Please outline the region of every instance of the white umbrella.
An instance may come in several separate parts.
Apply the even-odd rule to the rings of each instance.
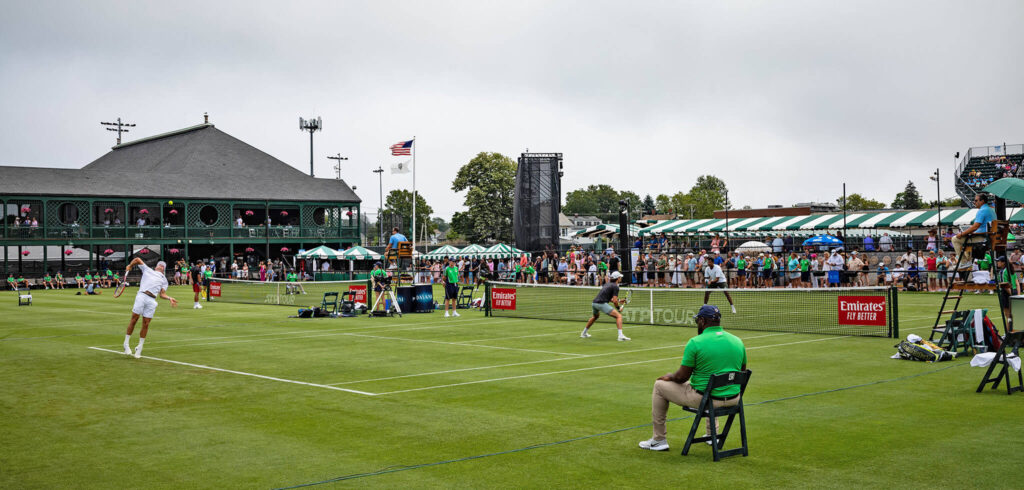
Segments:
[[[735,249],[736,252],[747,253],[756,253],[771,252],[772,250],[770,246],[762,242],[754,241],[745,242]]]
[[[321,245],[312,249],[298,253],[296,257],[304,259],[309,258],[314,258],[322,260],[332,260],[344,258],[341,253],[329,247]]]

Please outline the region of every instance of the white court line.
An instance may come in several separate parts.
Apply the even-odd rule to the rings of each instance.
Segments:
[[[482,342],[486,342],[498,340],[504,340],[528,338],[561,335],[572,333],[579,334],[581,330],[577,328],[577,330],[552,333],[537,334],[520,336],[489,338],[464,341],[464,343]],[[631,325],[630,329],[654,327],[658,325]]]
[[[328,330],[317,330],[292,332],[293,334],[319,332],[311,335],[293,335],[280,333],[247,335],[222,337],[218,338],[229,338],[260,336],[281,335],[280,337],[256,339],[232,340],[225,340],[214,342],[205,342],[170,345],[163,345],[167,342],[176,342],[174,341],[169,341],[154,343],[150,345],[164,349],[199,346],[257,342],[287,340],[309,338],[348,335],[353,335],[361,332],[376,331],[363,329],[356,330],[338,329],[332,329]],[[404,331],[416,328],[408,329],[393,329],[388,331]],[[442,325],[428,328],[443,328]]]
[[[146,356],[142,356],[142,358],[192,367],[247,376],[274,381],[309,386],[313,387],[371,396],[375,396],[375,393],[366,392],[313,383],[286,379],[268,376],[245,372],[220,368],[197,364]],[[97,347],[87,347],[90,349],[124,355],[124,352]]]
[[[236,335],[219,337],[200,337],[181,339],[160,341],[159,344],[199,341],[201,342],[210,340],[231,339],[256,337],[279,336],[286,336],[295,334],[312,333],[345,332],[371,331],[393,327],[400,324],[391,323],[374,327],[364,327],[310,330],[305,330],[265,333],[257,334]],[[461,325],[469,325],[474,319],[466,319],[464,320],[456,320],[452,322],[447,322],[431,324],[421,324],[421,327],[409,327],[412,328],[423,328],[423,325],[433,325],[435,326],[452,324]],[[528,321],[525,319],[506,319],[498,321]],[[402,330],[399,328],[391,328],[392,332]],[[258,323],[247,323],[247,325],[261,325]],[[230,324],[225,324],[222,326],[233,326]],[[280,337],[283,339],[288,337]]]
[[[379,396],[452,387],[508,380],[577,372],[655,362],[663,362],[669,360],[679,359],[679,355],[667,358],[653,359],[608,365],[582,368],[550,372],[506,377],[449,384],[414,388],[380,393],[375,394]],[[751,350],[816,342],[852,337],[854,337],[850,335],[845,336],[833,337],[759,346],[747,348],[747,350]]]
[[[427,343],[431,343],[451,345],[476,347],[506,350],[529,352],[550,354],[566,356],[573,356],[582,357],[586,354],[579,354],[540,350],[518,348],[494,346],[475,344],[470,344],[422,339],[414,339],[391,337],[376,336],[363,334],[351,333],[343,333],[342,335],[380,339]]]
[[[672,345],[659,347],[610,352],[598,354],[590,354],[573,357],[568,357],[506,364],[489,366],[463,368],[448,370],[413,374],[352,381],[333,383],[328,383],[328,385],[334,386],[386,380],[398,379],[451,373],[508,367],[559,361],[583,359],[597,357],[649,351],[681,348],[685,347],[685,343],[680,345]],[[741,339],[745,340],[782,335],[795,335],[794,333],[784,332],[751,337]],[[676,357],[681,358],[681,355]]]

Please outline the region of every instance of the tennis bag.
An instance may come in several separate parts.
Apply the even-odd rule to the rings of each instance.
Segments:
[[[916,343],[905,340],[903,340],[895,346],[901,359],[928,362],[937,362],[950,360],[955,358],[955,354],[944,350],[929,342],[923,341],[920,343]]]

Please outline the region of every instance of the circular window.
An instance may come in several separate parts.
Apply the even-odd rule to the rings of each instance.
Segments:
[[[77,222],[79,215],[79,210],[76,204],[72,203],[63,203],[58,208],[58,218],[61,223],[70,225]]]
[[[326,208],[316,208],[313,212],[313,220],[314,224],[318,226],[322,226],[326,225],[327,219],[327,212]]]
[[[218,217],[218,213],[217,209],[213,206],[208,205],[201,208],[199,214],[199,218],[203,225],[210,226],[214,225],[217,221]]]

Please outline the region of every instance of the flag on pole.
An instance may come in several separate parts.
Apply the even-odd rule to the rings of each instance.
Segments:
[[[403,141],[395,144],[390,147],[393,156],[411,155],[411,151],[414,140],[409,140],[407,141]]]
[[[402,174],[411,172],[412,165],[410,159],[404,162],[394,163],[391,166],[391,174]]]

